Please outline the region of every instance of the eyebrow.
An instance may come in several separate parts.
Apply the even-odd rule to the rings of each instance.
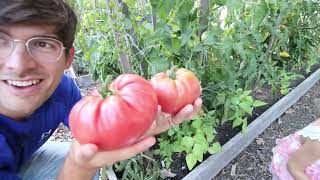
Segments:
[[[59,40],[58,38],[59,37],[54,34],[45,34],[43,35],[38,35],[30,37],[31,38],[37,37],[50,38],[54,39]]]
[[[51,38],[55,39],[60,41],[60,40],[57,35],[49,33],[50,34],[46,34],[36,35],[26,38],[29,39],[37,37],[50,38]],[[10,35],[11,34],[6,31],[1,29],[0,28],[0,33],[2,33],[14,39],[16,38],[14,38]]]

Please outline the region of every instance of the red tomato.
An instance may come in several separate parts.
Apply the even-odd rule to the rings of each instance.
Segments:
[[[140,76],[132,74],[122,74],[112,82],[108,89],[113,93],[105,98],[97,91],[93,92],[92,94],[82,98],[72,109],[69,118],[69,125],[74,137],[82,144],[89,143],[95,144],[100,148],[106,150],[118,149],[135,143],[145,132],[151,125],[155,118],[158,104],[156,95],[150,83]]]
[[[201,92],[201,86],[199,81],[195,74],[188,70],[183,68],[173,72],[174,76],[174,80],[170,76],[170,70],[166,73],[163,72],[159,73],[152,77],[150,81],[157,94],[158,102],[161,107],[163,112],[169,113],[171,114],[175,114],[182,108],[187,104],[191,104],[200,96]]]

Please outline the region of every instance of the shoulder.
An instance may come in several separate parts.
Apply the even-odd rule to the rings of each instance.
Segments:
[[[61,102],[70,101],[76,101],[80,99],[81,97],[80,89],[79,89],[72,78],[64,74],[57,88],[54,92],[51,97],[52,100]]]

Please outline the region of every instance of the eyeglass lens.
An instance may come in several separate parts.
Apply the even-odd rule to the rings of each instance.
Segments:
[[[14,50],[18,43],[21,42],[26,44],[30,56],[36,60],[39,61],[43,62],[54,61],[58,61],[60,58],[63,50],[63,46],[61,42],[57,40],[52,38],[40,37],[36,37],[29,39],[26,43],[24,41],[20,40],[15,40],[13,39],[9,36],[5,34],[0,32],[0,58],[4,59],[5,58],[9,57]]]

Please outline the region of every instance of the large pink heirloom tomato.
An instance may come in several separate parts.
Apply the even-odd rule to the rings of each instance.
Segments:
[[[157,95],[159,105],[161,106],[162,111],[171,114],[175,114],[185,106],[188,104],[192,104],[201,94],[201,86],[200,82],[195,74],[189,70],[183,68],[179,69],[174,68],[166,72],[161,72],[152,77],[150,81]]]
[[[105,98],[97,91],[95,91],[91,94],[82,98],[72,109],[69,118],[69,125],[74,137],[82,144],[90,143],[95,144],[100,148],[104,150],[109,150],[116,149],[128,146],[136,142],[145,132],[150,127],[154,120],[157,112],[157,97],[150,83],[142,77],[134,74],[123,74],[118,77],[110,84],[108,94]]]

